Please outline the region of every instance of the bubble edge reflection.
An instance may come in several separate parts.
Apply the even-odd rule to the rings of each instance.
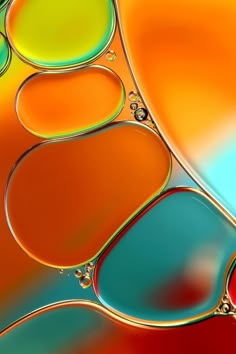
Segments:
[[[108,6],[111,7],[111,25],[109,37],[105,44],[102,48],[97,54],[89,58],[91,59],[84,60],[76,64],[67,65],[59,66],[54,66],[38,65],[33,62],[29,60],[24,56],[20,54],[20,52],[16,49],[11,40],[7,28],[7,24],[10,10],[11,6],[16,0],[11,0],[7,4],[7,8],[5,17],[4,22],[4,27],[7,38],[11,48],[16,55],[21,61],[37,70],[50,72],[54,73],[59,72],[66,72],[86,66],[92,63],[101,57],[106,51],[109,47],[114,37],[116,30],[117,26],[117,22],[116,13],[114,5],[113,0],[109,0]]]
[[[170,152],[168,148],[164,143],[161,137],[154,130],[147,126],[141,123],[133,121],[115,121],[105,126],[91,132],[86,133],[80,136],[56,139],[44,140],[33,146],[24,152],[17,160],[13,166],[8,176],[4,194],[4,207],[7,224],[11,234],[20,248],[29,256],[41,264],[48,266],[55,269],[69,269],[78,268],[88,263],[93,261],[103,252],[104,248],[114,241],[119,233],[126,228],[127,224],[138,214],[143,210],[156,198],[160,195],[167,185],[169,181],[171,175],[172,169],[172,157]],[[14,178],[15,173],[18,167],[23,160],[30,154],[41,147],[56,143],[60,143],[83,139],[90,137],[101,132],[117,126],[126,126],[128,125],[142,127],[142,129],[146,130],[157,137],[162,145],[164,154],[168,155],[169,164],[168,165],[168,173],[165,180],[162,185],[158,192],[151,197],[132,213],[125,221],[116,231],[113,235],[111,235],[108,239],[98,251],[90,258],[85,260],[81,263],[71,265],[67,266],[61,264],[57,265],[53,265],[43,261],[35,256],[31,253],[19,242],[16,234],[11,224],[10,216],[8,210],[8,195],[11,183],[12,178]]]
[[[105,307],[118,316],[141,325],[154,327],[161,328],[168,327],[166,328],[177,327],[182,326],[202,321],[208,318],[221,315],[220,313],[217,313],[217,309],[221,306],[221,302],[224,295],[227,294],[227,287],[231,270],[234,263],[236,263],[236,255],[234,252],[227,262],[226,268],[224,272],[223,284],[221,285],[222,291],[218,301],[215,306],[200,315],[185,319],[181,320],[169,321],[164,322],[160,321],[154,321],[144,320],[131,316],[125,314],[113,308],[102,299],[99,293],[99,280],[98,282],[99,274],[99,267],[100,263],[102,264],[103,260],[109,252],[108,248],[111,246],[114,247],[130,228],[132,228],[138,220],[152,208],[152,203],[157,204],[164,199],[177,191],[180,192],[192,192],[198,195],[202,196],[218,210],[223,218],[221,207],[204,192],[200,190],[190,187],[179,186],[172,188],[166,190],[158,196],[150,203],[148,204],[147,208],[142,210],[127,223],[127,227],[120,231],[117,235],[112,244],[107,245],[98,258],[95,267],[93,277],[93,285],[94,291],[96,295],[99,300]],[[227,220],[231,226],[230,220]]]

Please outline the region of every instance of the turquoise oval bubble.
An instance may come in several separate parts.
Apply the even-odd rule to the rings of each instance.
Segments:
[[[111,244],[99,260],[95,272],[95,291],[101,302],[107,307],[121,316],[142,324],[162,326],[178,325],[191,322],[212,315],[219,305],[225,288],[225,280],[226,272],[236,250],[236,231],[234,227],[221,213],[202,193],[190,189],[180,188],[168,192],[154,202],[128,225],[115,242]]]
[[[6,70],[7,70],[10,63],[11,53],[10,48],[7,41],[6,37],[0,31],[0,76],[4,74]]]

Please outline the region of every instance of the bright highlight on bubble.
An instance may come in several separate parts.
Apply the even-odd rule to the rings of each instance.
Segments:
[[[47,73],[36,74],[28,78],[21,87],[18,93],[16,101],[16,110],[20,121],[25,128],[35,135],[46,138],[62,137],[79,134],[95,129],[113,120],[120,112],[124,104],[125,98],[125,93],[123,85],[119,77],[110,70],[104,67],[96,66],[91,66],[77,71],[53,74]]]
[[[10,63],[11,55],[11,51],[6,38],[5,37],[1,31],[0,33],[0,76],[4,74],[8,68]]]
[[[171,159],[169,151],[161,139],[155,132],[139,123],[125,122],[116,122],[98,131],[78,138],[46,142],[33,148],[19,160],[10,178],[7,189],[6,202],[6,210],[9,226],[17,242],[29,255],[42,263],[59,268],[74,267],[86,263],[98,254],[124,223],[128,221],[132,215],[162,191],[168,181],[171,167]]]
[[[70,0],[59,4],[57,0],[13,0],[7,13],[6,22],[6,29],[9,40],[14,50],[23,60],[36,67],[48,69],[65,69],[78,66],[96,59],[108,46],[114,33],[115,27],[115,15],[112,0]]]

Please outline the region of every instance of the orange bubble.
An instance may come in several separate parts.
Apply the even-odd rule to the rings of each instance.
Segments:
[[[124,105],[125,97],[124,88],[122,82],[116,74],[107,68],[99,66],[92,66],[68,73],[42,73],[33,75],[24,82],[18,93],[16,103],[16,108],[19,119],[23,126],[29,131],[35,135],[46,138],[52,138],[79,134],[99,127],[113,120],[119,113]]]
[[[17,241],[26,252],[37,260],[45,264],[61,268],[77,266],[86,262],[96,256],[104,246],[117,232],[129,218],[163,189],[169,178],[171,163],[170,153],[158,135],[150,129],[138,123],[126,122],[119,122],[111,125],[95,133],[89,134],[84,137],[62,141],[46,142],[35,147],[20,159],[9,181],[6,198],[6,208],[8,221],[12,232]]]
[[[156,121],[160,131],[168,143],[171,149],[189,173],[224,209],[225,214],[230,217],[235,224],[236,218],[236,187],[234,179],[235,171],[235,159],[236,145],[235,141],[236,123],[236,48],[235,44],[236,30],[236,2],[231,0],[128,0],[116,0],[118,7],[124,42],[133,72],[139,87],[139,91],[145,102],[151,115]]]

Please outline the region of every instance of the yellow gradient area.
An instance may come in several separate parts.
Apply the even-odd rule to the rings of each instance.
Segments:
[[[8,11],[6,21],[6,30],[10,41],[14,49],[22,59],[38,67],[55,69],[60,68],[66,68],[80,65],[97,57],[106,47],[114,31],[115,22],[113,5],[111,0],[71,0],[63,3],[56,0],[14,0]]]

